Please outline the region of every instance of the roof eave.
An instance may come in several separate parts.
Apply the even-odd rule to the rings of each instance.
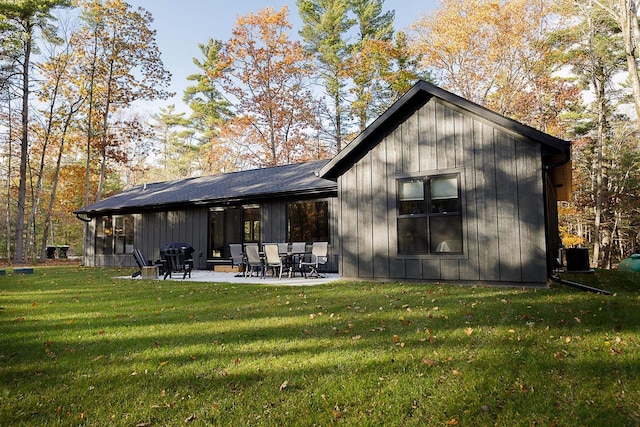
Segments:
[[[248,203],[253,203],[270,199],[283,198],[306,198],[311,196],[322,197],[333,197],[337,196],[337,187],[334,185],[325,187],[317,187],[312,189],[297,191],[291,191],[260,194],[254,194],[246,196],[217,198],[213,199],[204,199],[180,201],[169,203],[115,207],[91,210],[81,209],[72,212],[76,215],[85,215],[90,218],[112,214],[125,214],[155,211],[167,211],[184,207],[213,206]]]

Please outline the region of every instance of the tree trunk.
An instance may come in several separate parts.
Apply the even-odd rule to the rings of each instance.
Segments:
[[[86,157],[85,190],[85,206],[89,205],[90,183],[91,155],[92,126],[93,114],[95,72],[96,67],[97,57],[98,35],[98,31],[94,29],[94,46],[89,83],[89,91],[88,96],[89,98],[88,113],[87,134]]]
[[[61,166],[67,132],[73,117],[77,112],[84,100],[80,99],[71,105],[63,127],[62,132],[59,151],[55,168],[50,196],[49,204],[46,213],[45,223],[42,236],[40,258],[41,262],[45,260],[46,255],[47,235],[51,226],[53,207],[54,207],[59,179],[59,174]]]
[[[636,34],[638,33],[638,19],[635,0],[620,0],[622,4],[620,20],[621,27],[625,48],[625,53],[630,83],[631,84],[637,118],[637,125],[640,130],[640,77],[638,73],[638,67],[637,62],[639,58]]]
[[[595,164],[596,185],[595,186],[594,229],[594,234],[593,238],[594,244],[592,267],[598,267],[599,263],[601,244],[601,235],[602,219],[604,203],[603,156],[607,124],[606,126],[607,115],[604,73],[597,73],[594,79],[595,84],[598,109],[598,128]]]
[[[107,91],[105,99],[105,103],[102,128],[101,130],[102,136],[102,155],[100,173],[96,201],[100,201],[102,197],[106,168],[108,137],[108,124],[109,114],[111,103],[113,77],[114,61],[111,60],[107,80]]]
[[[29,137],[28,133],[29,125],[29,68],[32,45],[32,39],[33,25],[30,23],[25,23],[25,45],[22,74],[22,127],[21,144],[20,167],[19,185],[17,207],[16,221],[15,244],[14,263],[19,264],[24,263],[24,237],[26,194],[27,166]]]
[[[13,135],[13,116],[10,99],[8,101],[8,149],[7,160],[8,164],[7,167],[6,204],[5,208],[6,212],[6,241],[7,259],[11,259],[11,214],[12,216],[11,207],[11,180],[13,153],[12,135]]]

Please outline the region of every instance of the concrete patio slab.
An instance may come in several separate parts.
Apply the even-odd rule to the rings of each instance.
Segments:
[[[250,284],[259,284],[285,286],[314,286],[333,282],[339,280],[340,276],[336,273],[324,273],[325,278],[306,278],[299,276],[290,278],[284,277],[281,279],[268,275],[264,278],[254,276],[252,277],[237,276],[236,272],[220,272],[208,270],[193,270],[191,274],[191,278],[187,277],[184,281],[196,282],[225,283]],[[144,279],[140,276],[133,278],[130,276],[121,276],[120,279],[144,280],[158,280],[163,281],[162,275],[157,279]],[[172,278],[167,278],[166,281],[183,281],[182,274],[175,273]]]

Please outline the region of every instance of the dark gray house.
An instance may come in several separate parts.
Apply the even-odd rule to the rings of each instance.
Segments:
[[[327,160],[166,182],[147,184],[133,188],[76,211],[78,217],[86,221],[84,263],[91,266],[136,266],[131,253],[134,248],[139,248],[148,259],[160,259],[160,249],[165,243],[174,242],[189,243],[194,249],[194,268],[200,269],[211,268],[215,263],[229,260],[229,243],[301,241],[338,241],[335,210],[337,205],[336,182],[317,177],[317,171],[328,162]],[[337,271],[337,261],[333,245],[330,245],[328,269]]]
[[[557,200],[567,198],[571,189],[570,143],[535,130],[425,82],[419,82],[320,171],[320,176],[338,182],[339,269],[341,276],[380,279],[419,279],[435,281],[505,282],[523,284],[544,284],[554,266],[560,244],[557,221]]]
[[[570,144],[495,113],[421,80],[332,160],[254,170],[140,186],[76,211],[77,216],[86,220],[85,264],[90,265],[133,265],[131,250],[138,247],[149,258],[158,258],[160,246],[169,241],[189,242],[195,249],[196,269],[228,258],[228,243],[294,241],[329,241],[330,260],[328,268],[347,278],[507,283],[544,285],[555,264],[560,245],[556,201],[568,199],[571,189]]]

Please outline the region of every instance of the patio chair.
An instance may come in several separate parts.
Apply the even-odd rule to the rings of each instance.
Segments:
[[[230,254],[231,263],[232,267],[237,266],[241,267],[241,273],[242,275],[245,268],[245,256],[242,250],[242,244],[229,244]]]
[[[282,254],[287,254],[289,251],[289,243],[285,242],[281,243],[277,243],[278,249],[279,254],[284,255]]]
[[[247,277],[247,273],[251,278],[255,269],[256,272],[260,271],[264,276],[263,264],[262,260],[260,256],[257,244],[245,244],[245,250],[246,260],[245,277]]]
[[[182,279],[186,279],[187,275],[191,278],[191,272],[193,268],[193,259],[186,256],[186,252],[184,248],[168,248],[164,253],[165,268],[164,279],[165,281],[168,277],[172,278],[172,273],[183,273]]]
[[[291,245],[290,256],[290,260],[291,264],[295,267],[297,272],[299,269],[300,263],[303,259],[306,253],[306,242],[292,242]]]
[[[328,259],[327,255],[328,249],[328,242],[313,242],[312,246],[312,250],[309,261],[302,260],[300,263],[300,268],[306,278],[307,278],[307,274],[311,277],[316,277],[320,278],[325,277],[318,272],[319,266],[327,263]],[[308,274],[305,268],[306,266],[309,270]]]
[[[279,272],[278,276],[280,280],[282,277],[283,271],[285,268],[283,260],[279,253],[277,244],[265,244],[263,248],[264,248],[265,258],[265,270],[270,268],[274,270],[273,271],[275,276],[275,270],[279,268]],[[289,279],[291,276],[291,267],[288,268],[289,272]]]
[[[151,260],[147,260],[143,255],[140,249],[133,249],[132,254],[137,264],[139,269],[130,276],[134,278],[142,274],[143,267],[156,266]]]

